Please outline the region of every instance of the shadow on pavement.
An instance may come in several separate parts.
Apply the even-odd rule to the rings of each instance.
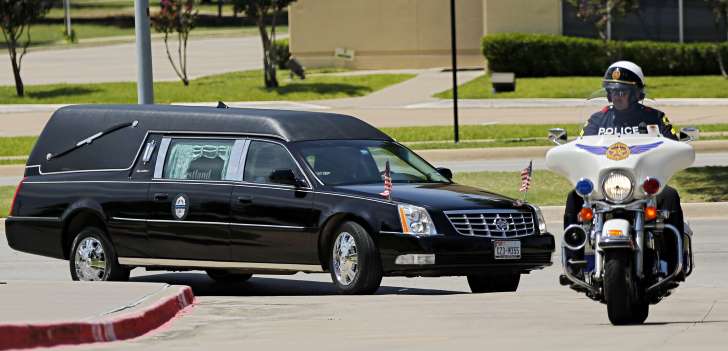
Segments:
[[[203,273],[166,273],[162,274],[148,275],[132,277],[129,281],[140,282],[151,282],[190,286],[196,296],[306,296],[339,295],[331,282],[326,282],[281,278],[253,277],[245,282],[228,284],[215,282]],[[376,294],[381,295],[440,295],[461,294],[465,292],[431,289],[424,289],[390,286],[381,286]]]

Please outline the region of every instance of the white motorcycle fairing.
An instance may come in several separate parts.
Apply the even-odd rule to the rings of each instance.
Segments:
[[[669,179],[678,171],[689,167],[694,162],[695,154],[692,146],[661,136],[635,135],[600,135],[598,136],[584,136],[565,144],[550,149],[546,156],[546,164],[549,169],[567,178],[574,185],[582,178],[589,179],[594,185],[594,191],[590,197],[595,200],[604,199],[602,184],[604,177],[614,170],[618,169],[624,171],[631,179],[634,188],[640,187],[643,181],[648,177],[658,179],[661,192]],[[641,191],[633,191],[632,198],[637,199],[644,198],[645,194]]]

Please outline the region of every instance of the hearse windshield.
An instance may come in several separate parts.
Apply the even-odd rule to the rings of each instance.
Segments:
[[[377,183],[381,183],[384,177],[387,160],[390,166],[390,175],[393,183],[451,183],[448,179],[443,176],[434,168],[416,154],[399,144],[387,141],[359,140],[324,140],[320,141],[304,141],[295,143],[296,148],[303,156],[308,164],[322,182],[328,185],[343,185]]]

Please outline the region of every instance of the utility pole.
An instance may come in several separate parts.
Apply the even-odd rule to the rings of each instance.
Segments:
[[[451,44],[452,66],[453,94],[454,129],[454,142],[459,143],[459,133],[458,110],[457,69],[457,54],[456,31],[455,0],[450,0],[451,33]]]
[[[137,80],[138,104],[154,104],[151,47],[150,27],[149,0],[135,0],[135,23],[136,45],[138,71]]]
[[[70,0],[64,0],[64,11],[65,21],[66,33],[68,39],[72,38],[72,30],[70,12]]]

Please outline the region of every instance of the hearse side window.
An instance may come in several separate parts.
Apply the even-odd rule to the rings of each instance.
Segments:
[[[292,170],[296,176],[301,176],[297,165],[289,153],[283,146],[273,143],[253,140],[249,147],[244,170],[243,180],[247,182],[269,184],[277,184],[271,177],[274,171],[281,170]]]
[[[164,163],[163,178],[168,179],[195,180],[223,180],[226,174],[228,174],[227,170],[231,160],[231,153],[236,140],[194,139],[181,139],[172,139],[168,148],[169,150]]]

